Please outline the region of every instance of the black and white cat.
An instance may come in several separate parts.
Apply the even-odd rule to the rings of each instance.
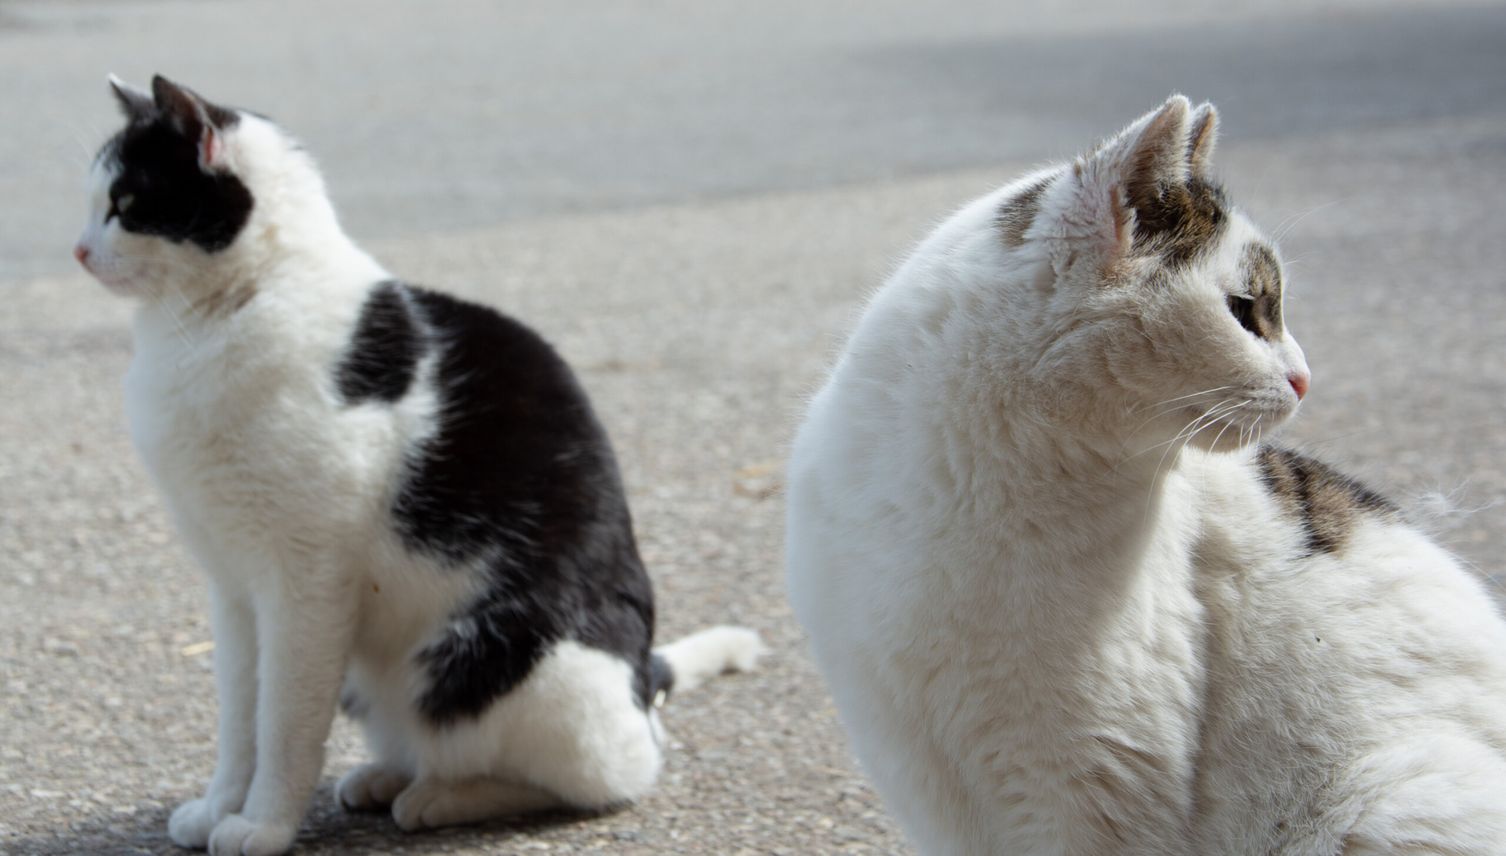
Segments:
[[[220,718],[216,772],[204,796],[178,807],[169,821],[173,841],[219,854],[273,855],[289,849],[321,770],[325,740],[337,702],[362,722],[376,759],[340,780],[338,798],[350,809],[385,809],[407,830],[556,807],[597,808],[632,801],[650,789],[662,764],[656,701],[725,670],[751,668],[763,648],[753,631],[720,626],[653,650],[654,606],[612,450],[578,382],[556,352],[529,328],[490,309],[396,281],[342,232],[313,160],[264,117],[216,105],[158,76],[148,93],[110,79],[128,122],[102,149],[92,169],[92,215],[74,254],[102,284],[139,302],[126,395],[131,433],[184,539],[210,580]]]
[[[1217,115],[1178,96],[1075,161],[1036,172],[974,201],[933,231],[874,297],[800,429],[790,463],[788,554],[791,596],[857,752],[888,806],[924,854],[1134,854],[1138,856],[1506,854],[1506,624],[1479,581],[1382,498],[1315,460],[1259,442],[1294,414],[1310,380],[1303,354],[1284,324],[1282,267],[1274,244],[1230,202],[1209,172]]]

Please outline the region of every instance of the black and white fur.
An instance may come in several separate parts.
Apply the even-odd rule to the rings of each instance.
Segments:
[[[91,219],[74,253],[106,287],[136,299],[135,355],[125,383],[131,433],[182,535],[210,582],[220,716],[217,770],[204,796],[178,807],[169,821],[173,841],[219,854],[277,854],[289,849],[322,767],[323,747],[337,703],[363,723],[376,759],[341,779],[338,798],[350,809],[390,809],[403,829],[441,826],[548,808],[599,808],[632,801],[650,789],[662,764],[656,702],[723,670],[751,668],[763,648],[753,631],[721,626],[653,650],[654,605],[611,446],[573,374],[552,348],[528,327],[487,308],[397,281],[342,232],[312,158],[268,119],[212,104],[158,76],[150,93],[110,80],[129,121],[93,164]]]

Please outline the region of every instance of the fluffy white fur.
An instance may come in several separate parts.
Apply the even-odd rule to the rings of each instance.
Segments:
[[[422,676],[413,654],[471,598],[481,575],[439,567],[405,549],[387,521],[404,451],[436,428],[435,395],[411,394],[395,407],[341,404],[332,376],[371,286],[389,275],[343,234],[313,162],[275,126],[249,114],[202,149],[204,168],[233,170],[257,200],[249,222],[231,246],[211,255],[190,244],[131,234],[108,218],[108,165],[96,164],[91,220],[80,242],[91,271],[113,290],[139,299],[126,396],[131,435],[193,556],[208,573],[220,714],[217,769],[203,797],[181,805],[171,816],[170,835],[180,845],[249,856],[283,853],[290,846],[322,768],[323,748],[344,680],[371,703],[366,728],[376,761],[343,777],[340,799],[354,809],[386,806],[405,830],[436,826],[549,807],[597,808],[634,800],[651,788],[661,764],[657,715],[633,704],[629,666],[619,658],[569,642],[557,644],[522,684],[477,719],[439,731],[420,719],[412,704]],[[751,667],[762,646],[752,631],[718,627],[665,647],[684,688],[725,669]],[[226,299],[252,291],[256,297],[231,313]]]
[[[1361,517],[1338,552],[1306,554],[1301,530],[1263,485],[1254,457],[1260,433],[1288,419],[1298,404],[1289,377],[1307,375],[1300,349],[1288,334],[1267,342],[1243,330],[1227,308],[1241,247],[1261,234],[1235,210],[1220,243],[1181,272],[1136,252],[1125,186],[1147,168],[1171,184],[1207,167],[1214,113],[1177,97],[1077,162],[1027,177],[962,209],[925,240],[873,298],[799,430],[789,468],[788,559],[790,595],[862,764],[911,839],[924,854],[1506,854],[1506,628],[1481,585],[1424,534],[1396,519]],[[1054,176],[1021,243],[1003,241],[997,212],[1040,178]]]

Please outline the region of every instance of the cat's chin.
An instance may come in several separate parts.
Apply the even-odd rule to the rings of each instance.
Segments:
[[[1220,436],[1215,432],[1206,435],[1200,434],[1191,441],[1189,445],[1202,451],[1212,453],[1230,453],[1257,443],[1261,436],[1261,432],[1240,431],[1236,428],[1230,428]]]
[[[103,279],[96,278],[112,296],[135,300],[147,297],[150,293],[147,289],[135,283],[128,281],[107,281]]]
[[[88,275],[113,295],[124,297],[136,297],[142,292],[134,277],[121,275],[113,264],[106,262],[102,264],[86,257],[79,259],[81,266]]]
[[[90,277],[105,288],[104,289],[113,295],[121,297],[134,297],[139,295],[139,289],[128,279],[103,275],[97,272],[89,270]]]
[[[1217,420],[1200,430],[1190,438],[1187,445],[1211,453],[1229,453],[1260,443],[1262,439],[1272,434],[1287,423],[1296,412],[1296,407],[1273,406],[1269,407],[1253,408],[1239,415],[1243,418],[1231,418],[1227,420]]]

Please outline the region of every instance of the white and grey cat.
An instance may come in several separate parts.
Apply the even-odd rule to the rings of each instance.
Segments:
[[[149,94],[111,79],[128,123],[102,150],[93,167],[92,215],[74,254],[109,289],[135,299],[134,357],[125,385],[131,433],[185,541],[209,577],[220,714],[218,762],[207,792],[173,812],[168,830],[175,843],[220,854],[273,855],[289,849],[323,765],[323,746],[338,702],[362,722],[376,759],[342,778],[337,795],[349,809],[387,809],[405,830],[557,807],[595,809],[634,800],[651,788],[662,763],[656,702],[719,671],[751,668],[762,647],[753,631],[721,626],[653,650],[654,606],[611,447],[575,377],[548,344],[525,326],[490,309],[396,281],[342,232],[312,158],[265,117],[216,105],[158,76]]]
[[[789,470],[788,565],[791,596],[861,762],[910,838],[926,854],[1506,854],[1506,627],[1483,586],[1384,499],[1313,459],[1259,442],[1296,412],[1310,375],[1282,316],[1283,271],[1274,244],[1231,204],[1209,173],[1217,115],[1178,96],[1076,161],[1031,174],[968,205],[928,236],[872,300],[799,430]]]

